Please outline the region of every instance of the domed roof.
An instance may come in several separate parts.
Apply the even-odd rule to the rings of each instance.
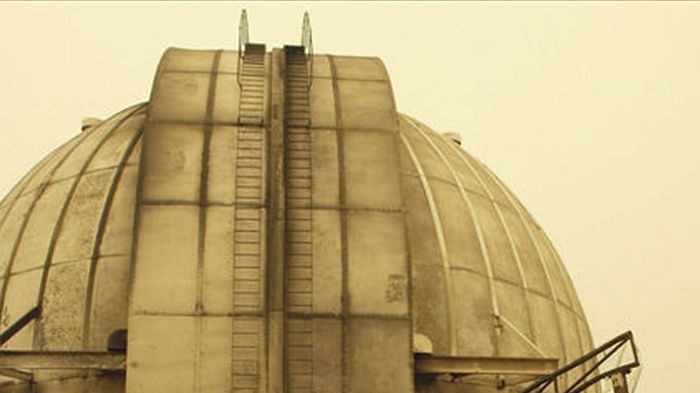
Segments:
[[[4,348],[17,349],[74,350],[78,348],[103,348],[110,332],[126,325],[126,294],[131,256],[134,200],[137,181],[141,141],[147,106],[140,104],[119,113],[95,127],[79,134],[53,152],[33,168],[0,203],[0,264],[3,284],[0,296],[3,329],[14,322],[34,306],[42,304],[42,317],[36,325],[24,329],[5,344]]]
[[[5,349],[45,351],[104,351],[112,333],[128,328],[126,388],[129,392],[180,391],[258,391],[282,382],[295,392],[347,391],[408,392],[413,390],[413,341],[426,343],[435,356],[557,358],[561,365],[593,349],[589,330],[573,285],[548,238],[517,199],[490,170],[452,141],[412,118],[396,112],[389,80],[380,59],[314,55],[312,71],[298,47],[269,52],[251,44],[243,58],[237,52],[168,50],[160,63],[150,102],[133,106],[76,136],[33,168],[0,203],[0,266],[3,270],[0,304],[4,329],[37,305],[42,315],[3,345]],[[124,391],[124,378],[105,383],[110,391]],[[46,378],[66,379],[65,375],[48,373]],[[496,387],[492,379],[478,382]]]

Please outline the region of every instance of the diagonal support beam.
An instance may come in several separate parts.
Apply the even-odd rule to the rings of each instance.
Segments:
[[[12,325],[8,327],[5,331],[0,334],[0,346],[4,344],[14,336],[18,332],[34,319],[40,316],[41,312],[40,306],[36,306],[29,311],[25,314],[18,320]]]
[[[522,393],[540,393],[545,391],[552,384],[557,385],[559,377],[571,371],[579,368],[587,362],[591,361],[595,363],[577,379],[566,388],[565,393],[581,393],[606,378],[614,377],[617,378],[622,377],[634,368],[640,366],[637,350],[631,331],[627,331],[588,353],[557,370],[551,374],[541,378],[523,390]],[[622,350],[627,345],[631,346],[633,359],[623,365],[619,365],[611,370],[603,371],[603,364],[615,354]]]

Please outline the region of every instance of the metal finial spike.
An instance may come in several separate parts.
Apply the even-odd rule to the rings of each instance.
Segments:
[[[249,41],[249,29],[248,24],[247,13],[244,8],[241,12],[239,27],[239,37],[238,48],[240,53],[242,50]]]
[[[304,13],[303,19],[303,23],[301,39],[301,45],[306,55],[308,60],[307,62],[308,84],[307,88],[310,89],[313,79],[312,74],[313,76],[313,45],[312,32],[309,15],[308,11]]]
[[[245,48],[249,41],[249,30],[248,26],[247,13],[245,9],[242,9],[241,14],[239,25],[238,50],[238,69],[240,70],[242,61],[244,54]],[[239,72],[236,79],[239,87],[242,87],[240,76],[240,72]]]
[[[306,49],[310,51],[312,50],[312,32],[309,15],[308,11],[304,13],[303,19],[303,23],[301,41],[301,45]]]

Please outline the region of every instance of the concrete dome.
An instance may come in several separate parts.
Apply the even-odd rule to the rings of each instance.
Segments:
[[[6,342],[2,349],[42,351],[107,351],[110,335],[128,330],[125,374],[82,369],[33,371],[33,379],[47,391],[156,392],[270,392],[283,385],[290,392],[326,392],[495,391],[500,383],[517,392],[519,380],[477,375],[457,381],[414,380],[414,351],[449,357],[557,358],[561,365],[592,349],[590,333],[573,285],[548,238],[515,197],[488,169],[449,138],[396,111],[391,87],[382,62],[372,57],[313,56],[312,72],[298,48],[265,52],[264,47],[250,45],[243,60],[237,52],[169,50],[161,60],[150,102],[132,107],[83,132],[50,154],[24,177],[0,204],[0,267],[3,273],[0,297],[3,330],[38,305],[42,313]],[[21,382],[11,389],[31,389]]]

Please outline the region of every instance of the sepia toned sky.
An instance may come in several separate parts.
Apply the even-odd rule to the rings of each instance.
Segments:
[[[700,308],[700,37],[700,3],[365,3],[295,4],[183,3],[34,4],[0,3],[0,195],[4,195],[39,159],[78,132],[83,116],[105,117],[133,103],[147,100],[157,62],[167,46],[236,49],[240,9],[247,7],[252,41],[266,43],[269,47],[299,42],[303,10],[310,10],[316,53],[371,55],[383,58],[391,76],[398,108],[440,131],[461,132],[464,148],[487,164],[515,193],[551,237],[574,281],[598,345],[625,330],[633,330],[641,350],[644,367],[637,393],[690,392],[697,390]]]

